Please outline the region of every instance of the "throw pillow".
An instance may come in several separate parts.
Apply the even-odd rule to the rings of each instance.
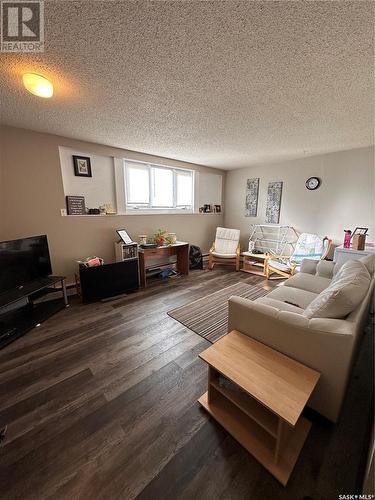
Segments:
[[[332,281],[328,288],[322,291],[309,305],[306,309],[303,314],[310,319],[318,317],[323,318],[343,318],[349,314],[359,305],[366,295],[370,284],[370,275],[365,265],[358,261],[349,261],[345,263]]]
[[[335,270],[331,283],[332,284],[338,281],[344,277],[348,278],[355,275],[359,272],[367,271],[367,267],[363,263],[358,260],[348,260],[341,266],[336,269]]]
[[[361,258],[360,261],[361,262],[365,265],[370,274],[373,275],[375,271],[375,254],[370,254],[366,256]]]

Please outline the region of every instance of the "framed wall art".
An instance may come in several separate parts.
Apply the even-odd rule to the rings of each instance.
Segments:
[[[253,178],[251,179],[247,179],[246,188],[245,212],[245,217],[256,217],[257,215],[258,202],[259,188],[259,178]]]
[[[74,169],[75,176],[92,177],[91,162],[89,157],[86,157],[73,155],[73,159]]]
[[[266,223],[270,223],[277,224],[279,223],[280,216],[281,200],[282,196],[283,182],[279,181],[277,182],[270,182],[268,185],[267,197],[266,214]]]

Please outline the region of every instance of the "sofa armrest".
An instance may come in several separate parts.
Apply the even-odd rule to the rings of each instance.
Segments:
[[[236,330],[318,371],[322,376],[308,404],[334,422],[337,420],[345,392],[353,357],[356,337],[352,332],[353,326],[350,321],[315,318],[310,320],[300,314],[279,310],[261,303],[238,297],[230,297],[229,302],[229,331]]]

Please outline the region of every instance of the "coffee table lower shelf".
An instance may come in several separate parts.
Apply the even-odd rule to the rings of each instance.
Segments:
[[[245,413],[236,405],[218,391],[214,390],[214,394],[211,394],[211,401],[208,403],[208,392],[202,395],[198,401],[212,417],[216,420],[249,452],[279,481],[285,486],[291,474],[310,429],[312,425],[308,420],[301,416],[294,428],[285,428],[282,438],[273,436],[254,420]]]

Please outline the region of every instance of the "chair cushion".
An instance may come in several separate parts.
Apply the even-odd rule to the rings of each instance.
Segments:
[[[347,261],[335,276],[328,288],[321,292],[315,300],[311,302],[304,312],[304,315],[309,318],[334,318],[338,319],[343,318],[353,311],[362,301],[366,295],[371,281],[370,275],[365,265],[358,261]]]
[[[234,258],[238,255],[236,253],[230,254],[224,253],[219,253],[215,251],[213,251],[212,254],[213,255],[217,257],[224,258]]]
[[[311,302],[318,296],[318,294],[308,291],[295,288],[289,286],[287,287],[283,285],[276,288],[270,292],[267,296],[267,298],[274,299],[284,302],[288,302],[296,307],[303,309],[306,309]]]
[[[330,285],[331,279],[316,275],[312,275],[307,273],[302,272],[293,276],[285,281],[284,286],[292,287],[312,292],[318,294],[320,293]]]
[[[282,301],[271,298],[268,296],[264,297],[261,297],[255,300],[255,302],[258,302],[266,305],[271,306],[281,311],[294,312],[294,313],[303,314],[304,310],[304,309],[298,307]]]
[[[287,272],[291,270],[291,269],[290,265],[288,265],[280,261],[271,259],[268,262],[269,267],[280,270],[284,272]]]
[[[226,228],[218,227],[216,231],[215,246],[215,251],[219,254],[235,254],[239,241],[240,235],[240,231],[236,229],[230,229]]]

